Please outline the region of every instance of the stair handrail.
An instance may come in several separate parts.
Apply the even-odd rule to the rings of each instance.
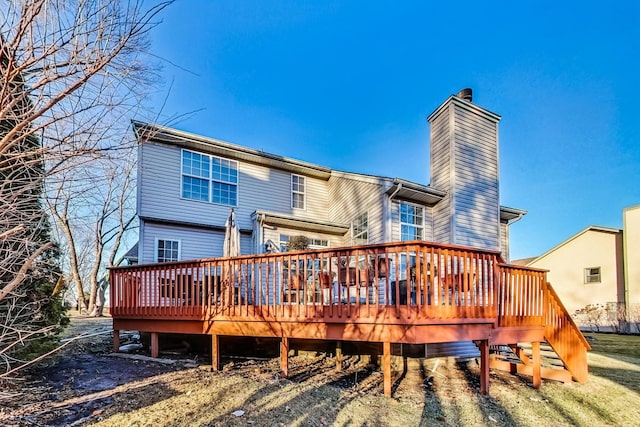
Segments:
[[[545,338],[549,344],[558,355],[574,378],[580,382],[586,382],[588,378],[588,374],[587,351],[592,350],[590,345],[570,315],[568,311],[549,282],[545,282],[545,294],[548,299],[544,306],[548,309],[556,311],[556,313],[546,312],[547,318],[545,329]],[[560,317],[563,326],[559,328],[555,326],[551,319],[553,315]],[[563,345],[558,335],[563,333],[563,338],[570,340],[569,346]]]
[[[560,298],[553,287],[550,283],[546,282],[545,285],[550,294],[565,314],[572,328],[577,334],[580,340],[584,345],[587,351],[591,351],[591,347],[588,341],[584,336],[572,317],[568,313],[568,311],[562,302]]]

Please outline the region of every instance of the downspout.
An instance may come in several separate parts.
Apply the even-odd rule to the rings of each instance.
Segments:
[[[402,182],[398,182],[394,184],[398,185],[397,186],[393,193],[388,197],[389,205],[387,211],[387,217],[386,238],[386,242],[392,241],[392,200],[402,188]]]

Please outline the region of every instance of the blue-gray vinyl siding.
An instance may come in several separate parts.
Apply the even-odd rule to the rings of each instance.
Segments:
[[[331,176],[329,183],[329,197],[331,202],[328,208],[330,220],[339,223],[351,224],[354,219],[366,211],[368,215],[368,244],[384,242],[383,200],[382,183],[368,182],[341,176]],[[351,245],[351,230],[342,238],[334,238],[335,246],[346,246]]]
[[[433,222],[433,228],[432,233],[434,241],[446,243],[452,242],[452,199],[450,193],[452,179],[451,174],[452,170],[451,165],[452,160],[450,138],[451,140],[451,115],[449,109],[445,109],[437,116],[433,118],[430,124],[431,152],[431,157],[430,161],[431,167],[431,181],[430,185],[436,188],[446,190],[448,194],[434,207],[432,212]]]
[[[500,246],[501,253],[506,262],[510,262],[509,233],[509,225],[505,223],[501,223],[500,226],[501,233],[500,234],[501,243]]]
[[[498,174],[497,124],[475,113],[456,105],[454,121],[454,190],[454,243],[481,248],[500,249]]]
[[[476,106],[454,99],[448,100],[435,116],[431,117],[431,186],[447,191],[445,198],[433,208],[433,233],[435,241],[489,249],[499,249],[501,245],[500,237],[498,175],[498,140],[497,117]]]
[[[179,241],[180,249],[180,260],[188,260],[213,257],[220,257],[223,253],[223,248],[224,232],[193,227],[185,227],[166,224],[143,222],[142,225],[141,241],[142,251],[140,263],[151,263],[156,262],[155,256],[157,248],[156,243],[158,239]],[[241,236],[241,254],[251,253],[251,236],[243,234]]]
[[[218,226],[223,226],[229,213],[230,206],[181,198],[181,149],[177,147],[153,143],[147,143],[142,146],[140,160],[141,176],[138,194],[139,216]],[[306,177],[306,209],[292,209],[291,204],[291,173],[247,163],[238,162],[238,202],[235,209],[238,226],[242,229],[251,229],[252,225],[251,214],[257,210],[276,212],[299,217],[327,220],[327,183],[320,179]]]
[[[223,227],[230,211],[230,206],[182,198],[181,189],[181,148],[157,143],[146,143],[140,146],[139,155],[138,213],[141,218],[154,220],[154,227],[165,228],[170,232],[174,231],[171,226],[158,224],[163,221],[205,226],[201,230],[194,228],[183,228],[186,235],[195,240],[195,234],[202,233],[205,238],[215,235],[215,231],[207,230],[207,226]],[[251,214],[257,210],[276,212],[296,217],[324,221],[328,220],[328,201],[327,182],[321,179],[306,177],[305,200],[305,209],[293,209],[291,205],[291,173],[249,163],[238,161],[238,204],[234,207],[238,228],[250,231],[254,226]],[[195,254],[203,254],[197,256],[219,256],[222,252],[211,246],[211,241],[198,245],[192,242],[188,247],[183,259],[191,258]],[[147,231],[141,228],[141,237],[145,243],[142,254],[145,261],[152,260],[154,255],[153,243],[148,240]],[[246,253],[254,252],[255,243],[246,247]]]

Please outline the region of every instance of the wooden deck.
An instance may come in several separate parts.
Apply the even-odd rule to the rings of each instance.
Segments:
[[[133,329],[151,333],[151,353],[158,356],[158,333],[206,334],[212,337],[212,366],[219,370],[219,336],[278,337],[281,341],[281,367],[283,375],[287,375],[289,339],[305,339],[383,343],[384,393],[391,394],[391,343],[423,344],[470,340],[475,342],[481,353],[481,393],[488,393],[489,366],[527,372],[533,376],[534,386],[539,386],[541,377],[559,378],[557,374],[541,369],[539,343],[546,340],[561,358],[568,373],[577,381],[586,381],[588,376],[586,353],[590,347],[547,282],[545,271],[504,264],[497,252],[418,241],[276,254],[265,254],[113,268],[111,272],[111,310],[115,330]],[[514,345],[520,342],[532,342],[532,359],[522,357],[524,369],[489,359],[489,345]],[[118,346],[118,334],[114,333],[114,346]]]

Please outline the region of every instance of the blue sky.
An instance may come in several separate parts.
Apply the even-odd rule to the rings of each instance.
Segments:
[[[180,129],[342,170],[402,178],[429,184],[429,129],[425,118],[450,95],[467,86],[474,89],[474,103],[499,114],[501,204],[529,211],[527,216],[511,228],[511,259],[538,255],[589,225],[622,227],[621,209],[640,203],[640,2],[545,1],[494,2],[458,1],[445,5],[422,1],[385,2],[367,1],[211,1],[181,0],[171,6],[152,35],[152,53],[163,59],[163,86],[150,101],[159,122]]]

